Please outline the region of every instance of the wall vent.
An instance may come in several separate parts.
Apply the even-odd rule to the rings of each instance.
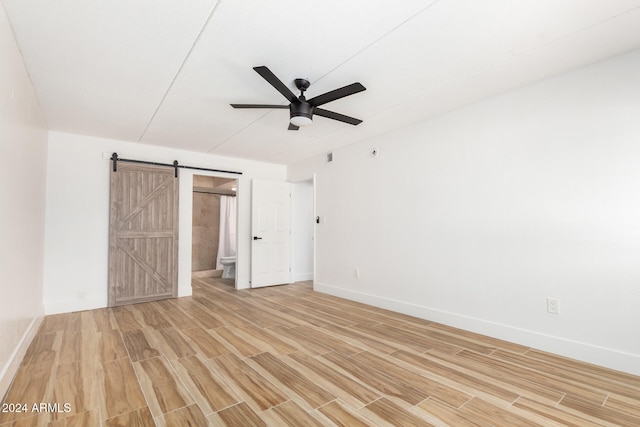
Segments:
[[[334,153],[330,152],[328,153],[327,154],[327,163],[332,162],[333,160],[333,154]]]

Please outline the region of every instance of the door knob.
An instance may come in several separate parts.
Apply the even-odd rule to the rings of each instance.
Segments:
[[[262,240],[262,237],[254,236],[253,235],[253,240]]]

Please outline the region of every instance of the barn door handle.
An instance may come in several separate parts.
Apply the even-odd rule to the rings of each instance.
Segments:
[[[253,235],[253,240],[262,240],[262,237],[254,236]]]

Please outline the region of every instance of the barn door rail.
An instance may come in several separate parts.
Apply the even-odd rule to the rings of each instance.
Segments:
[[[117,153],[115,151],[111,157],[113,169],[113,172],[117,172],[117,162],[125,162],[143,164],[170,167],[174,168],[175,177],[178,178],[178,169],[181,168],[214,172],[226,173],[231,174],[242,175],[242,172],[207,168],[184,165],[179,164],[176,159],[172,164],[155,162],[149,161],[137,160],[131,159],[119,158]]]

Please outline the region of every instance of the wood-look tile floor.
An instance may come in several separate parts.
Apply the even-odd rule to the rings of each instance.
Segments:
[[[237,292],[221,279],[194,279],[194,296],[115,308],[46,316],[3,402],[10,404],[28,404],[27,412],[0,412],[0,426],[295,426],[538,426],[640,426],[640,378],[430,322],[313,292],[310,282]],[[34,402],[43,412],[32,411]]]

